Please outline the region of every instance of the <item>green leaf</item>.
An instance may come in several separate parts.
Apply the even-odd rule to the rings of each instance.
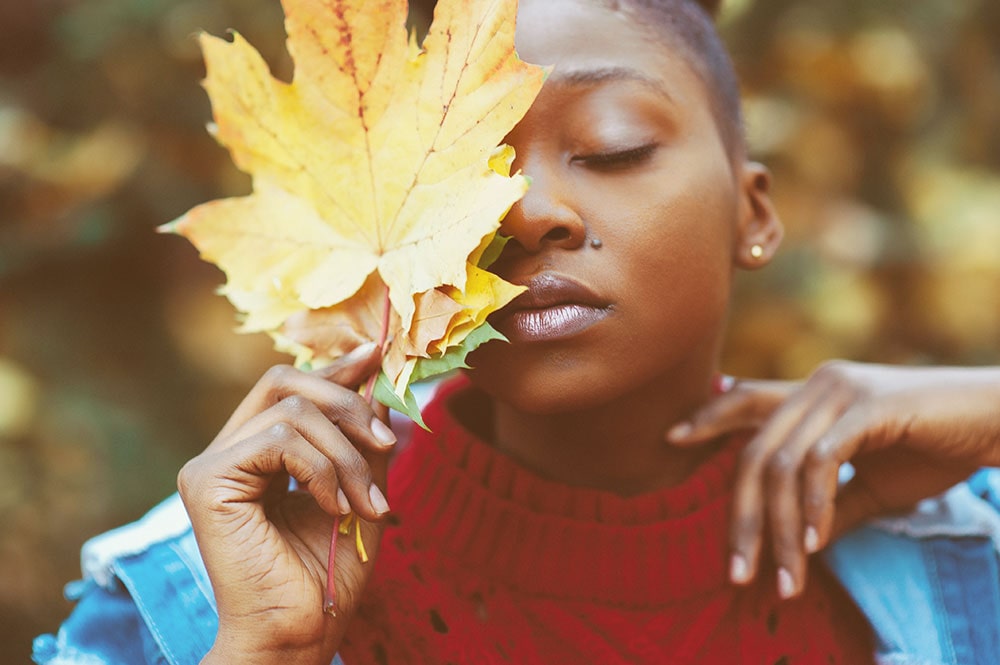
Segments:
[[[383,370],[381,371],[375,384],[374,395],[379,402],[388,407],[406,415],[424,430],[430,431],[423,420],[418,403],[411,389],[407,386],[405,394],[405,400],[401,400],[397,395],[390,380]]]
[[[510,239],[510,236],[506,236],[496,233],[490,243],[484,251],[479,260],[477,266],[484,270],[488,269],[499,257],[505,246]]]
[[[457,369],[470,368],[466,361],[469,354],[484,343],[494,340],[508,341],[505,337],[487,322],[470,333],[461,344],[451,348],[439,357],[421,358],[416,361],[410,384],[440,377]],[[430,431],[423,420],[416,398],[408,384],[402,400],[396,393],[387,375],[381,371],[376,382],[374,393],[377,400],[386,406],[406,415],[423,429]]]
[[[508,341],[505,337],[488,323],[484,323],[471,332],[460,345],[447,349],[445,353],[439,357],[421,358],[417,360],[410,382],[417,382],[439,376],[457,369],[470,368],[466,361],[469,353],[488,341],[497,340]]]

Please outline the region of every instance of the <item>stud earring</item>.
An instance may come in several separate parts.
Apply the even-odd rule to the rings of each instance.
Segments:
[[[764,249],[762,245],[758,244],[753,244],[750,249],[750,255],[753,259],[757,260],[761,259],[764,255]]]
[[[593,237],[590,241],[591,247],[595,249],[599,249],[603,246],[603,242],[597,237]]]

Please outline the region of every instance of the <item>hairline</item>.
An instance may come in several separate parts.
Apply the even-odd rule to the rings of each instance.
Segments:
[[[597,85],[609,81],[625,81],[637,83],[651,90],[671,102],[676,102],[674,96],[666,85],[661,80],[647,75],[634,68],[617,66],[609,66],[590,69],[572,69],[568,70],[556,69],[548,81],[554,83],[573,85]]]
[[[662,39],[668,40],[670,48],[675,49],[702,84],[708,97],[712,115],[727,152],[734,162],[744,159],[747,153],[743,113],[737,76],[728,52],[721,40],[712,17],[701,3],[694,0],[664,0],[657,6],[638,0],[597,0],[611,10],[624,13],[656,46],[663,47]],[[678,9],[669,13],[671,18],[679,18],[680,22],[664,20],[664,10]],[[700,30],[703,35],[689,34],[684,29]],[[647,17],[651,20],[636,20]]]

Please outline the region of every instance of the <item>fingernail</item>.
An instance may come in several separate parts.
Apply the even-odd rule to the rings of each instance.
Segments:
[[[377,344],[374,342],[367,342],[356,347],[349,352],[344,356],[344,360],[349,361],[353,361],[368,356],[376,348]]]
[[[718,394],[723,394],[728,392],[735,386],[735,378],[732,376],[724,374],[717,374],[713,381],[713,390]]]
[[[371,484],[369,492],[369,495],[372,507],[377,514],[381,515],[389,512],[390,509],[386,499],[380,489],[375,484]]]
[[[669,430],[668,437],[671,440],[679,440],[687,437],[693,432],[693,426],[687,422],[681,422]]]
[[[341,515],[346,515],[353,511],[352,510],[350,503],[346,495],[341,488],[338,488],[337,493],[337,502]]]
[[[389,427],[385,425],[382,421],[376,417],[371,420],[370,427],[372,433],[375,437],[383,446],[387,447],[395,444],[397,440],[395,435]]]
[[[804,546],[807,553],[811,554],[817,552],[819,549],[819,534],[815,527],[810,526],[806,528],[804,536]]]
[[[749,567],[746,558],[739,554],[733,554],[731,558],[730,571],[730,578],[733,583],[739,584],[743,584],[749,581]]]
[[[784,568],[779,568],[777,575],[778,588],[779,596],[783,599],[788,599],[795,595],[796,587],[794,580],[790,572]]]

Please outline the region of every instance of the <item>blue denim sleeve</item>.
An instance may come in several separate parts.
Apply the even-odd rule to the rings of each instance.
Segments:
[[[43,635],[35,640],[32,659],[40,665],[197,665],[211,647],[218,630],[218,615],[209,579],[186,514],[178,497],[174,494],[138,521],[92,539],[83,547],[82,558],[85,580],[67,586],[67,598],[77,601],[77,606],[56,635]],[[339,657],[334,659],[334,665],[343,665]]]
[[[38,638],[34,645],[34,661],[42,665],[114,665],[123,664],[170,665],[194,665],[200,661],[212,645],[218,626],[218,620],[211,593],[201,569],[200,559],[192,558],[196,548],[191,531],[153,544],[145,549],[116,559],[110,568],[111,578],[100,585],[93,578],[71,586],[67,595],[78,600],[77,606],[56,636],[48,635]]]
[[[74,610],[56,635],[43,635],[35,639],[33,646],[33,660],[40,665],[160,665],[166,662],[159,653],[132,599],[124,589],[111,590],[102,588],[91,580],[73,583],[67,586],[67,597],[78,601]]]
[[[873,625],[877,639],[880,664],[995,665],[1000,662],[1000,517],[997,511],[1000,495],[1000,474],[995,470],[987,470],[940,496],[921,502],[912,513],[879,519],[844,536],[825,550],[823,557]]]
[[[980,470],[976,473],[967,481],[970,488],[975,494],[988,503],[996,510],[1000,511],[1000,469],[992,468],[986,468]]]

